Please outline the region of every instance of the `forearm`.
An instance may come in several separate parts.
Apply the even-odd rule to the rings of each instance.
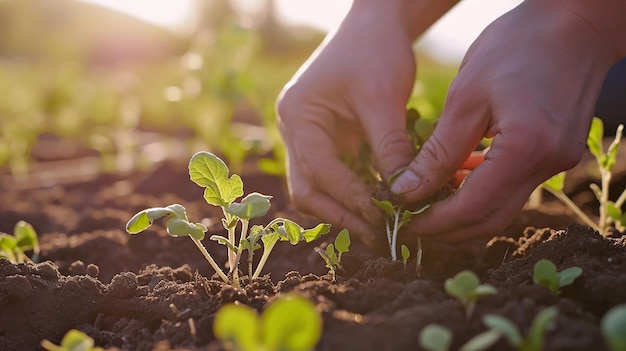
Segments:
[[[359,16],[373,24],[390,25],[399,25],[411,40],[415,40],[419,36],[435,22],[460,1],[458,0],[354,0],[352,7],[348,16]]]

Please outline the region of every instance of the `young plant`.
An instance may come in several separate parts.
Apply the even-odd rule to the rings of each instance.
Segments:
[[[405,245],[401,245],[401,256],[403,264],[406,270],[406,267],[408,260],[410,257],[410,252],[409,248]]]
[[[326,267],[329,268],[331,276],[334,278],[336,270],[343,270],[341,263],[342,254],[349,251],[350,242],[349,231],[346,229],[342,229],[339,233],[335,239],[334,243],[330,243],[325,250],[320,248],[315,248],[315,251],[323,258],[326,263]]]
[[[553,324],[558,312],[554,306],[543,310],[536,315],[531,324],[527,337],[524,338],[517,326],[505,317],[497,315],[485,315],[482,319],[483,323],[490,329],[469,340],[460,350],[464,351],[483,350],[487,349],[502,337],[506,339],[512,347],[519,351],[539,351],[543,350],[544,340],[546,332]]]
[[[421,347],[427,351],[448,351],[451,345],[453,337],[452,333],[446,328],[438,324],[429,324],[422,329],[419,336],[419,343]]]
[[[626,351],[626,304],[618,305],[609,310],[603,317],[601,323],[601,331],[611,351]]]
[[[414,215],[421,213],[427,209],[431,205],[426,205],[416,210],[412,211],[403,208],[403,204],[395,205],[390,201],[386,200],[378,200],[372,197],[372,200],[376,206],[383,210],[387,216],[386,221],[386,225],[385,227],[392,261],[397,260],[397,249],[396,249],[398,233],[401,227],[408,223]]]
[[[204,188],[204,197],[207,203],[221,208],[224,216],[221,221],[227,232],[227,237],[214,235],[209,238],[227,246],[228,263],[233,284],[239,288],[239,263],[244,250],[248,250],[249,273],[252,279],[258,277],[272,249],[279,240],[288,241],[294,245],[301,241],[309,242],[330,231],[330,225],[320,224],[314,228],[305,230],[295,222],[278,217],[265,226],[256,225],[248,230],[250,219],[263,216],[269,211],[271,197],[257,193],[252,193],[246,196],[239,202],[234,201],[243,195],[243,182],[237,174],[229,176],[229,169],[220,158],[209,152],[198,152],[189,161],[189,173],[192,181]],[[207,229],[203,224],[190,222],[182,205],[174,204],[166,207],[152,208],[138,212],[127,223],[126,230],[131,234],[136,234],[145,230],[157,219],[167,217],[166,227],[169,234],[173,236],[189,236],[222,280],[230,282],[227,274],[223,271],[203,245],[201,241],[205,236]],[[254,273],[252,267],[253,252],[260,248],[259,241],[264,242],[263,255]],[[240,224],[239,239],[237,243],[237,225]]]
[[[14,227],[13,235],[5,233],[0,233],[0,257],[5,257],[14,264],[28,262],[35,262],[38,260],[39,248],[37,235],[33,227],[28,223],[24,221],[18,221]],[[33,252],[32,260],[24,253],[30,250],[34,251]]]
[[[41,345],[45,350],[52,351],[104,351],[103,348],[94,346],[94,340],[86,334],[76,329],[73,329],[68,331],[62,339],[60,345],[56,345],[49,341],[45,339],[41,341]]]
[[[489,284],[480,284],[480,281],[478,277],[475,273],[465,270],[467,271],[461,271],[452,278],[445,279],[444,287],[445,291],[451,296],[459,299],[462,303],[466,312],[466,318],[470,319],[474,311],[477,299],[483,296],[492,295],[497,293],[497,289]]]
[[[582,273],[582,269],[579,267],[571,267],[558,272],[555,265],[550,261],[546,259],[541,259],[534,265],[533,276],[533,280],[535,283],[546,287],[557,297],[560,293],[560,288],[571,285]]]
[[[591,126],[587,141],[587,145],[590,151],[596,160],[597,166],[600,173],[600,185],[594,183],[589,186],[599,202],[599,218],[597,224],[588,216],[564,193],[563,189],[566,173],[562,172],[552,177],[542,184],[542,188],[553,194],[556,198],[560,200],[573,211],[588,225],[603,234],[606,233],[607,229],[614,223],[619,230],[624,230],[626,227],[626,214],[622,213],[621,209],[626,201],[626,190],[625,188],[614,202],[609,200],[609,190],[612,173],[616,160],[622,136],[623,129],[623,125],[618,126],[614,139],[605,153],[603,147],[604,127],[601,119],[594,117]]]
[[[306,298],[293,294],[288,294],[280,297],[270,303],[260,317],[254,309],[240,304],[229,304],[222,307],[217,311],[214,324],[214,333],[217,338],[227,345],[234,345],[235,349],[241,351],[302,351],[313,350],[321,336],[322,326],[322,319],[315,306]]]

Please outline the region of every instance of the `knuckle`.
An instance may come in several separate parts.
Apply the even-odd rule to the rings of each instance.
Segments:
[[[446,149],[443,142],[434,133],[423,146],[420,150],[418,158],[411,164],[415,166],[417,162],[425,162],[433,168],[437,170],[438,173],[447,177],[456,171],[455,167],[452,165],[451,158]]]

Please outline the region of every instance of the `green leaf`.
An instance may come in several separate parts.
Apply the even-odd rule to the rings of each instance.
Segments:
[[[401,219],[399,223],[399,227],[401,227],[407,223],[411,220],[413,216],[421,213],[428,209],[430,207],[430,203],[418,209],[413,211],[407,210],[404,211],[401,217]]]
[[[567,172],[561,172],[546,180],[542,185],[547,188],[548,188],[557,192],[562,192],[563,190],[566,173]]]
[[[337,251],[341,254],[342,254],[349,251],[349,247],[351,242],[350,240],[349,231],[346,229],[342,229],[337,236],[335,240],[335,245],[334,245]]]
[[[386,200],[378,200],[374,198],[370,198],[376,206],[381,209],[389,216],[395,216],[396,211],[394,206],[390,201]]]
[[[304,230],[301,234],[304,239],[307,243],[311,242],[317,239],[323,235],[329,233],[330,231],[331,226],[332,225],[328,224],[321,223],[319,224],[313,228]],[[348,244],[349,246],[349,241]]]
[[[620,124],[617,129],[615,137],[608,149],[606,155],[605,167],[610,173],[616,161],[621,139],[622,137],[623,125]]]
[[[266,234],[261,237],[264,246],[264,250],[267,250],[273,248],[273,247],[280,239],[280,234],[277,232],[273,232],[275,233]]]
[[[401,256],[405,266],[410,256],[410,252],[409,248],[405,245],[401,245]]]
[[[473,296],[478,297],[490,295],[493,295],[497,293],[497,289],[491,285],[487,284],[482,284],[477,287],[476,288],[473,293]]]
[[[282,219],[282,226],[278,226],[278,231],[281,235],[281,240],[289,241],[293,246],[301,241],[301,235],[303,228],[296,223],[292,221],[286,219]]]
[[[559,288],[559,278],[556,270],[556,266],[550,261],[546,259],[542,259],[534,265],[533,276],[533,281],[537,284],[544,286],[550,289],[554,294],[558,294]]]
[[[587,140],[587,145],[590,151],[598,161],[599,164],[603,156],[603,148],[602,143],[604,131],[603,130],[603,123],[600,118],[594,117],[591,124],[590,129]]]
[[[16,240],[17,246],[21,248],[22,251],[33,250],[36,255],[39,251],[39,248],[37,235],[33,227],[28,223],[20,219],[16,224],[14,228],[14,236]]]
[[[188,217],[187,216],[185,207],[179,204],[171,204],[173,205],[166,206],[166,208],[174,213],[173,217],[175,217],[183,219],[188,221]],[[172,216],[171,213],[170,216]]]
[[[0,257],[6,257],[10,262],[14,263],[18,263],[15,253],[17,249],[17,242],[13,236],[6,234],[0,233]]]
[[[603,317],[601,323],[601,331],[611,351],[626,351],[626,303],[612,307]]]
[[[126,231],[130,234],[136,234],[141,232],[148,228],[152,223],[152,221],[145,210],[136,214],[130,219],[126,225]]]
[[[220,308],[216,315],[213,328],[215,336],[223,342],[231,342],[235,344],[238,350],[245,351],[258,351],[260,346],[259,337],[261,330],[261,323],[257,315],[256,311],[249,307],[243,305],[231,304],[227,304]]]
[[[335,251],[335,247],[332,242],[327,246],[326,251],[326,255],[330,261],[334,266],[337,266],[339,262],[338,256],[337,255]]]
[[[498,330],[490,329],[471,338],[470,340],[460,347],[459,351],[479,351],[486,350],[498,341],[502,337],[502,333]]]
[[[189,172],[191,180],[200,186],[205,188],[204,197],[207,202],[212,205],[224,207],[228,207],[234,200],[243,195],[243,183],[240,177],[235,174],[229,177],[229,170],[225,163],[218,157],[211,153],[207,152],[199,152],[191,157],[189,164]]]
[[[52,343],[47,340],[43,340],[40,345],[45,349],[51,351],[100,351],[104,349],[94,346],[95,343],[93,339],[86,334],[80,331],[75,329],[70,329],[61,340],[61,345],[58,346]]]
[[[321,336],[322,328],[322,320],[319,313],[314,305],[307,299],[298,295],[292,294],[288,294],[272,302],[263,313],[261,318],[263,327],[263,333],[262,338],[267,350],[275,350],[306,351],[313,350]]]
[[[483,322],[488,328],[496,330],[506,337],[509,342],[512,346],[517,347],[521,345],[523,341],[522,335],[520,333],[517,327],[510,321],[504,317],[496,315],[486,315],[482,318]]]
[[[526,349],[531,350],[542,350],[545,336],[546,333],[553,323],[553,322],[557,315],[558,311],[556,307],[551,307],[545,309],[538,313],[533,320],[531,324],[529,332],[528,337],[524,343],[527,346]]]
[[[419,336],[419,343],[421,347],[428,351],[445,351],[449,350],[451,345],[453,336],[451,332],[446,328],[440,325],[436,324],[429,324],[422,329]]]
[[[225,237],[218,235],[211,235],[210,239],[228,247],[228,249],[232,251],[233,252],[237,252],[237,249],[233,243],[231,243],[229,239]],[[249,242],[245,241],[248,243],[248,248],[249,246]],[[245,248],[246,247],[242,248],[245,249]]]
[[[469,301],[472,295],[472,292],[480,285],[480,281],[476,274],[468,270],[457,273],[453,278],[449,278],[445,280],[444,287],[445,291],[451,296],[455,297],[459,299],[464,302]]]
[[[239,203],[235,202],[231,203],[225,210],[227,212],[240,218],[249,219],[263,216],[267,213],[271,206],[270,202],[271,196],[262,195],[262,194],[254,192],[243,198]]]
[[[577,278],[582,274],[582,269],[579,267],[572,267],[565,269],[557,273],[559,281],[559,287],[563,287],[571,285],[575,280]]]
[[[190,236],[197,240],[201,240],[204,238],[207,228],[203,225],[199,223],[191,223],[183,219],[177,218],[173,218],[168,221],[167,226],[167,231],[170,235],[175,236]]]
[[[609,200],[606,204],[607,215],[613,219],[617,222],[620,222],[622,215],[622,210],[616,206],[614,202],[610,201]]]

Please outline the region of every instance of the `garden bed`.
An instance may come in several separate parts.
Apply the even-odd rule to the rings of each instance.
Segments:
[[[425,243],[421,274],[416,275],[414,259],[406,264],[372,256],[354,244],[343,258],[344,269],[333,280],[314,248],[330,241],[339,228],[320,240],[295,246],[280,242],[264,268],[265,276],[250,283],[244,277],[243,290],[237,290],[219,280],[190,240],[170,237],[160,224],[150,227],[147,233],[132,236],[126,233],[125,225],[132,215],[145,208],[177,203],[185,205],[190,218],[209,218],[209,234],[223,234],[224,230],[219,220],[222,211],[206,204],[197,185],[189,181],[186,160],[168,160],[144,171],[125,174],[96,174],[55,185],[54,173],[62,173],[53,164],[46,166],[48,183],[32,182],[13,183],[7,175],[2,178],[2,200],[0,204],[0,232],[11,232],[17,221],[24,220],[32,224],[39,235],[41,250],[38,264],[12,264],[6,260],[0,259],[0,350],[36,350],[42,338],[58,343],[69,329],[79,329],[91,336],[99,346],[133,350],[200,349],[219,350],[223,347],[215,340],[212,329],[217,309],[225,303],[237,301],[260,310],[278,294],[292,291],[304,296],[316,304],[323,317],[323,334],[316,350],[417,350],[419,333],[428,324],[437,323],[449,328],[454,336],[452,349],[456,349],[473,336],[485,330],[480,317],[487,313],[505,315],[525,332],[536,314],[546,307],[556,306],[559,314],[546,336],[545,350],[608,350],[599,328],[601,318],[611,307],[626,302],[626,237],[617,232],[607,238],[576,222],[566,208],[553,201],[546,202],[538,209],[526,210],[498,237],[457,244]],[[254,167],[247,167],[242,174],[246,193],[256,191],[273,196],[270,212],[259,223],[278,216],[295,220],[306,228],[318,223],[290,209],[284,180],[258,172]],[[481,281],[497,287],[498,293],[479,300],[472,318],[468,320],[460,302],[447,295],[443,288],[444,281],[461,270],[472,270],[481,277]],[[575,266],[582,267],[583,274],[556,297],[546,288],[532,283],[533,265],[542,258],[550,259],[560,269]],[[220,264],[227,260],[224,246],[205,239],[205,244]],[[588,180],[575,176],[569,190],[575,192]],[[508,344],[502,339],[492,350],[508,350]]]

